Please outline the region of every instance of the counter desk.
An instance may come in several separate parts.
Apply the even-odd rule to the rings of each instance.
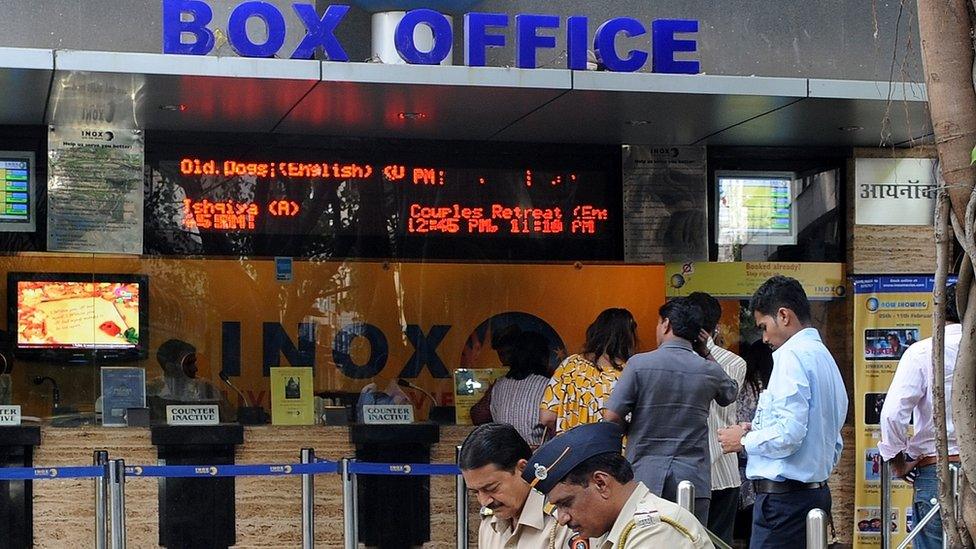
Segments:
[[[235,504],[236,548],[301,547],[301,476],[262,477],[236,477]],[[94,497],[93,480],[70,480],[33,481],[33,518],[34,546],[38,548],[91,547],[94,543]],[[94,449],[107,449],[111,458],[125,459],[127,465],[156,464],[158,455],[150,428],[58,428],[43,426],[34,455],[34,466],[90,465]],[[299,463],[300,448],[312,447],[319,458],[334,460],[355,456],[355,447],[351,439],[351,426],[308,426],[294,427],[265,425],[244,427],[243,444],[235,447],[234,460],[237,464]],[[159,539],[159,480],[154,478],[129,478],[125,486],[127,545],[136,548],[158,547]],[[315,547],[341,548],[343,541],[343,515],[340,475],[315,476]],[[455,547],[455,476],[437,476],[430,479],[430,540],[424,547],[446,549]],[[455,450],[470,430],[471,426],[440,426],[439,441],[431,445],[431,463],[455,463]],[[477,546],[478,505],[472,500],[468,509],[471,547]]]

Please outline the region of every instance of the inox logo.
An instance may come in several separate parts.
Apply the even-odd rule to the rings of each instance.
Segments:
[[[93,140],[97,140],[112,141],[114,138],[114,132],[105,130],[81,130],[81,137],[85,139]]]

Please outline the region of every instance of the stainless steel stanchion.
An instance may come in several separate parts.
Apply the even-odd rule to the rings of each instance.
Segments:
[[[302,474],[302,545],[303,549],[314,549],[314,476],[311,474]],[[301,464],[308,464],[314,463],[315,459],[314,450],[311,448],[302,448],[300,454]]]
[[[109,460],[109,486],[111,497],[111,549],[125,549],[126,545],[125,514],[125,497],[124,493],[125,475],[125,470],[124,459]]]
[[[108,467],[108,452],[103,450],[96,450],[93,454],[93,465],[102,467],[104,473],[102,477],[98,477],[94,479],[95,494],[95,545],[96,549],[106,549],[108,526],[108,478],[109,474]]]
[[[827,528],[828,520],[827,515],[822,509],[813,509],[807,514],[806,531],[806,545],[807,549],[826,549],[828,542]]]
[[[695,489],[694,485],[691,481],[685,480],[678,483],[677,494],[678,505],[690,512],[693,515],[695,511]]]
[[[891,530],[890,526],[891,506],[892,476],[889,462],[882,460],[880,472],[880,485],[881,493],[880,500],[881,530],[881,549],[889,549],[892,547],[891,542]]]
[[[456,480],[456,541],[458,549],[464,549],[468,547],[468,496],[466,484],[462,475],[458,474]],[[460,465],[460,458],[461,446],[456,446],[456,463]]]
[[[342,480],[344,527],[344,545],[345,549],[357,549],[358,545],[358,521],[357,516],[358,510],[357,506],[358,504],[356,474],[350,472],[350,464],[356,460],[343,458],[340,463],[340,469]]]

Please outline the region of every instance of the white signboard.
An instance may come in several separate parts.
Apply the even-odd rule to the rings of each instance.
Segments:
[[[707,186],[706,148],[702,147],[623,145],[623,194],[625,262],[630,263],[657,263],[708,259]]]
[[[144,139],[140,130],[93,127],[51,126],[48,141],[48,222],[47,247],[49,251],[91,252],[126,254],[142,254],[143,247]]]
[[[5,426],[15,426],[21,424],[21,406],[17,405],[5,405],[0,407],[0,425]]]
[[[367,424],[408,424],[414,422],[414,413],[412,405],[363,405],[363,422]]]
[[[166,405],[167,425],[215,425],[219,424],[219,406],[215,404],[202,404],[198,405]]]
[[[916,225],[931,226],[934,221],[935,200],[937,185],[935,174],[935,159],[904,158],[902,159],[855,159],[855,223],[861,225]]]

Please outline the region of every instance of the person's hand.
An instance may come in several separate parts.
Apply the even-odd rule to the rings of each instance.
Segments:
[[[742,425],[734,425],[718,430],[718,439],[722,447],[724,453],[732,453],[742,451],[744,448],[741,441],[747,431]]]
[[[904,453],[898,453],[890,462],[891,470],[895,477],[901,478],[907,480],[908,475],[914,468],[918,460],[909,461]]]
[[[738,425],[743,428],[744,431],[747,432],[751,431],[752,427],[752,426],[751,422],[740,422]]]
[[[706,330],[702,329],[700,329],[699,337],[698,338],[699,340],[702,344],[707,345],[707,343],[710,337],[710,335]]]

